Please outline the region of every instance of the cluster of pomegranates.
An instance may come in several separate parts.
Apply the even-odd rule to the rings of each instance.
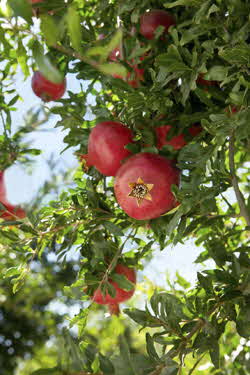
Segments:
[[[178,204],[171,190],[171,185],[179,185],[179,171],[171,160],[156,154],[144,152],[133,155],[125,146],[133,142],[134,136],[130,129],[120,122],[106,121],[98,124],[92,129],[88,143],[88,154],[82,156],[86,167],[94,166],[99,172],[106,176],[115,176],[114,191],[117,201],[122,209],[131,217],[140,220],[147,220],[156,218],[176,207]],[[139,32],[145,39],[150,40],[155,39],[155,33],[159,26],[163,27],[161,39],[167,34],[170,26],[175,25],[175,19],[171,14],[163,10],[152,10],[143,14],[140,18]],[[66,80],[58,83],[49,81],[39,72],[35,72],[32,81],[33,92],[44,101],[59,100],[63,95],[66,88]],[[108,281],[117,290],[114,298],[108,293],[102,295],[100,286],[94,293],[91,299],[96,303],[109,306],[111,314],[119,314],[119,303],[124,302],[132,296],[135,289],[127,291],[120,288],[111,275]],[[183,133],[168,140],[166,138],[172,125],[163,125],[155,129],[157,144],[159,151],[165,145],[171,145],[176,151],[187,144]],[[114,78],[123,79],[133,88],[137,88],[144,79],[144,70],[132,61],[127,62],[133,72],[128,72],[126,79],[116,74],[112,75]],[[135,285],[136,275],[135,271],[122,264],[117,263],[114,273],[124,276]],[[121,48],[117,47],[110,54],[108,58],[109,62],[118,62],[122,60],[123,56]],[[191,136],[195,136],[201,131],[201,127],[193,126],[188,131]],[[196,83],[210,86],[210,81],[206,81],[201,76]],[[140,61],[142,62],[145,56],[141,56]],[[33,4],[39,0],[31,0]],[[211,85],[215,84],[211,80]]]
[[[139,32],[145,39],[150,40],[155,39],[155,33],[160,26],[163,27],[163,30],[161,38],[164,39],[164,36],[168,33],[168,29],[172,26],[176,24],[175,19],[170,13],[163,10],[155,9],[141,14]],[[53,82],[47,79],[41,72],[38,71],[34,73],[32,80],[32,86],[33,92],[45,102],[57,100],[61,98],[64,94],[66,89],[66,78],[60,82]],[[118,74],[113,74],[113,78],[124,79],[131,87],[136,88],[139,86],[140,82],[144,80],[144,69],[139,67],[133,61],[127,61],[127,64],[131,67],[132,71],[127,73],[127,76],[124,78]],[[108,58],[109,62],[118,62],[124,59],[123,58],[121,49],[118,45],[110,54]],[[209,81],[204,79],[202,73],[197,80],[197,84],[202,85],[211,86],[216,85],[216,81]],[[33,4],[41,2],[43,0],[29,0]],[[98,38],[102,40],[105,36],[102,33]],[[145,56],[140,57],[141,62],[144,60]]]
[[[115,176],[114,190],[117,201],[121,207],[129,216],[138,220],[147,220],[156,218],[176,207],[177,203],[171,190],[171,184],[179,185],[179,172],[172,161],[162,156],[152,153],[144,152],[133,155],[126,147],[129,143],[133,143],[134,136],[131,130],[122,123],[111,121],[106,121],[97,124],[91,131],[88,142],[88,154],[83,156],[88,167],[93,166],[101,173],[106,176]],[[187,144],[183,134],[176,136],[169,140],[165,139],[171,128],[170,124],[155,128],[157,143],[157,147],[160,151],[164,145],[172,145],[175,150],[178,150]],[[197,135],[201,130],[201,126],[191,126],[188,132],[193,136]]]
[[[12,205],[7,199],[6,194],[6,190],[4,180],[4,171],[0,171],[0,202],[5,209],[0,208],[0,218],[5,220],[8,221],[13,220],[22,219],[26,217],[26,215],[25,211],[21,208],[17,206]]]

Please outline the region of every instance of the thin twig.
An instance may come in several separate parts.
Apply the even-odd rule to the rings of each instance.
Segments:
[[[246,221],[248,226],[250,226],[250,216],[247,209],[244,197],[239,187],[238,180],[236,173],[235,163],[234,159],[235,151],[235,144],[234,146],[235,138],[233,134],[230,138],[229,145],[229,161],[230,171],[232,178],[232,183],[239,206],[241,216],[245,218]]]
[[[189,375],[191,375],[196,368],[200,362],[204,357],[207,353],[204,353],[201,357],[197,358],[199,359],[197,360],[192,368],[192,370],[191,368],[188,374]]]

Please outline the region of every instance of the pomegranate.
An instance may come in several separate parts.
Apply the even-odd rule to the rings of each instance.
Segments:
[[[60,99],[64,94],[66,89],[66,80],[64,80],[60,83],[55,83],[48,80],[38,71],[36,71],[33,76],[32,79],[32,86],[33,92],[45,102],[56,100]]]
[[[208,80],[207,80],[203,78],[204,74],[202,73],[200,74],[199,75],[196,81],[199,85],[208,86],[213,86],[217,85],[217,82],[216,81]]]
[[[140,69],[137,64],[133,64],[133,60],[132,63],[128,62],[129,66],[133,69],[133,72],[128,72],[126,78],[124,78],[118,74],[111,75],[115,78],[122,79],[126,81],[131,87],[136,88],[139,86],[139,82],[143,80],[144,80],[144,69]],[[115,62],[119,61],[121,58],[121,51],[119,47],[117,47],[110,53],[109,58],[109,60]],[[142,57],[141,60],[143,60]]]
[[[115,176],[118,169],[120,168],[122,160],[129,156],[131,153],[124,147],[129,143],[133,142],[132,136],[132,132],[126,127],[122,124],[118,122],[109,121],[105,121],[98,124],[93,128],[89,137],[88,144],[88,164],[95,166],[98,171],[107,176]]]
[[[22,208],[15,206],[14,206],[7,202],[2,202],[6,209],[4,212],[4,210],[0,210],[0,218],[8,221],[9,220],[13,220],[22,219],[26,217],[26,213],[25,212]]]
[[[169,140],[166,140],[167,135],[171,129],[171,125],[165,125],[158,127],[155,129],[157,137],[157,148],[161,150],[164,145],[171,145],[176,150],[178,150],[185,146],[187,143],[185,139],[185,135],[183,134],[178,135],[173,137]],[[188,129],[188,131],[193,137],[199,134],[202,130],[203,129],[199,126],[195,126],[195,125]]]
[[[225,111],[230,115],[237,113],[239,111],[239,107],[230,105],[229,107],[225,108]]]
[[[0,202],[4,204],[7,200],[6,195],[6,190],[4,182],[4,171],[0,171]]]
[[[169,27],[176,24],[174,17],[169,13],[164,10],[160,10],[156,9],[145,13],[140,17],[140,32],[146,39],[151,40],[155,38],[155,33],[156,29],[160,26],[164,26],[164,33],[165,35],[168,31]]]
[[[117,304],[118,304],[127,300],[133,296],[135,289],[135,288],[132,289],[128,291],[125,290],[120,288],[116,282],[112,280],[112,274],[108,280],[111,285],[115,288],[116,292],[116,293],[115,297],[110,297],[112,296],[107,293],[106,295],[102,295],[100,288],[97,289],[94,293],[92,300],[97,303],[103,305],[109,305],[111,312],[113,309],[113,313],[117,312]],[[119,275],[124,275],[128,280],[134,284],[136,284],[136,273],[134,269],[129,268],[126,266],[118,263],[113,272]]]
[[[115,180],[114,190],[116,198],[120,206],[129,216],[138,220],[146,220],[156,218],[162,214],[169,211],[178,205],[171,190],[171,184],[179,185],[179,172],[172,162],[164,157],[155,154],[147,153],[139,153],[129,158],[118,171]]]

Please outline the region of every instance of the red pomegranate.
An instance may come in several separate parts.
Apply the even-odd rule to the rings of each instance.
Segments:
[[[4,204],[7,200],[6,195],[6,190],[4,182],[4,171],[0,171],[0,202]]]
[[[111,75],[115,78],[122,79],[126,81],[131,87],[136,88],[139,86],[140,81],[144,81],[144,69],[142,69],[138,68],[138,65],[133,63],[133,60],[132,63],[128,62],[129,66],[133,69],[133,72],[128,72],[126,78],[124,78],[118,74]],[[110,53],[109,58],[109,60],[115,62],[116,62],[121,59],[121,51],[119,47],[117,47]],[[142,62],[143,58],[141,58]]]
[[[203,78],[204,74],[203,73],[199,74],[199,75],[196,81],[197,83],[197,84],[205,86],[213,86],[217,85],[217,81],[207,80]]]
[[[108,281],[115,288],[116,292],[116,293],[115,297],[110,297],[112,296],[107,293],[106,295],[102,295],[100,288],[97,289],[94,294],[92,298],[94,302],[95,302],[102,305],[110,305],[111,309],[115,310],[114,307],[118,304],[127,300],[133,296],[135,289],[135,288],[132,289],[128,291],[125,290],[120,288],[116,282],[112,280],[112,275],[111,275]],[[126,266],[118,263],[113,272],[119,275],[124,275],[128,280],[134,284],[136,284],[136,273],[134,269],[129,268]]]
[[[117,201],[121,207],[129,216],[138,220],[146,220],[156,218],[174,208],[178,203],[170,189],[172,184],[179,185],[179,172],[170,160],[158,155],[149,153],[139,153],[129,158],[118,171],[115,180],[114,190]]]
[[[164,26],[164,33],[166,34],[168,31],[169,27],[176,24],[174,17],[169,13],[164,10],[160,10],[156,9],[145,13],[140,17],[140,32],[146,39],[151,40],[155,38],[155,33],[156,29],[160,26]]]
[[[4,212],[4,210],[0,210],[0,218],[8,221],[9,220],[13,220],[22,219],[26,217],[26,213],[25,212],[22,208],[15,206],[14,206],[7,202],[2,202],[6,209]]]
[[[115,176],[118,169],[120,168],[122,160],[129,156],[131,153],[124,147],[129,143],[133,142],[132,136],[132,132],[126,127],[122,124],[118,122],[109,121],[105,121],[100,123],[95,126],[91,132],[88,142],[88,163],[95,166],[98,171],[107,176]]]
[[[45,102],[47,102],[60,99],[64,94],[66,89],[66,82],[65,78],[61,83],[55,83],[48,80],[38,71],[36,71],[33,76],[32,79],[32,86],[33,92]]]
[[[237,113],[239,111],[239,107],[230,105],[230,106],[225,108],[225,110],[227,113],[227,114],[231,115]]]
[[[157,137],[157,148],[161,150],[164,145],[172,145],[175,150],[179,150],[187,144],[184,134],[181,134],[173,137],[169,140],[167,142],[166,138],[171,128],[171,125],[165,125],[158,127],[155,129]],[[199,134],[202,130],[203,129],[199,126],[194,125],[188,129],[188,131],[193,137]]]

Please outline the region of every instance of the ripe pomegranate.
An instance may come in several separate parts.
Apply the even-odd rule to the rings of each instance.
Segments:
[[[33,92],[45,102],[47,102],[60,99],[64,94],[66,89],[66,82],[65,78],[61,83],[55,83],[48,80],[38,71],[36,71],[33,76],[32,79],[32,86]]]
[[[213,86],[217,85],[217,81],[207,80],[206,80],[203,78],[204,74],[203,73],[199,74],[199,75],[196,81],[199,85],[208,86]]]
[[[0,210],[0,218],[8,221],[9,220],[13,220],[22,219],[26,217],[26,213],[25,212],[22,208],[15,206],[14,206],[7,202],[2,202],[6,209],[4,212],[4,210]]]
[[[118,169],[120,168],[122,160],[129,156],[131,153],[124,147],[129,143],[133,142],[132,136],[132,132],[126,127],[122,124],[118,122],[109,121],[105,121],[100,123],[95,126],[91,132],[88,142],[88,163],[95,166],[98,171],[107,176],[115,176]]]
[[[7,200],[6,195],[6,190],[4,182],[4,171],[0,171],[0,202],[4,204]]]
[[[155,38],[155,33],[156,29],[160,26],[164,26],[164,33],[165,35],[168,31],[169,27],[176,24],[174,17],[169,13],[164,10],[160,10],[156,9],[145,13],[140,17],[140,32],[146,39],[151,40]]]
[[[146,220],[156,218],[162,214],[171,210],[178,204],[171,190],[171,184],[179,185],[179,172],[175,167],[172,162],[161,156],[149,153],[139,153],[129,158],[118,171],[115,180],[114,190],[116,198],[120,206],[129,216],[138,220]]]
[[[110,305],[110,310],[115,310],[115,306],[117,310],[117,304],[118,304],[127,300],[133,296],[135,289],[135,288],[132,289],[128,291],[125,290],[120,288],[116,282],[112,280],[112,274],[108,280],[111,285],[115,288],[116,292],[116,293],[115,297],[110,297],[112,296],[107,293],[106,295],[102,295],[100,288],[97,289],[94,293],[92,300],[97,303],[103,305]],[[136,284],[136,273],[134,269],[129,268],[126,266],[118,263],[113,272],[119,275],[124,275],[128,280],[134,284]]]
[[[172,145],[175,150],[179,150],[187,144],[184,134],[181,134],[173,137],[169,140],[167,142],[166,138],[171,128],[171,125],[165,125],[158,127],[155,129],[157,137],[157,148],[161,150],[164,145]],[[194,125],[188,129],[188,131],[193,137],[199,134],[202,130],[203,129],[199,126]]]
[[[30,2],[33,4],[40,3],[44,1],[42,0],[31,0]]]
[[[131,63],[129,61],[129,67],[130,65],[133,70],[133,72],[128,72],[126,78],[124,78],[118,74],[113,74],[113,77],[116,78],[125,80],[131,87],[136,88],[139,86],[139,82],[143,80],[144,80],[144,69],[140,69],[137,64],[133,64],[133,60]],[[117,47],[110,53],[109,58],[109,60],[115,62],[119,61],[121,58],[121,51],[119,47]],[[142,57],[141,60],[143,60]]]
[[[239,111],[239,107],[233,106],[232,105],[226,108],[225,109],[225,110],[229,115],[237,113]]]

